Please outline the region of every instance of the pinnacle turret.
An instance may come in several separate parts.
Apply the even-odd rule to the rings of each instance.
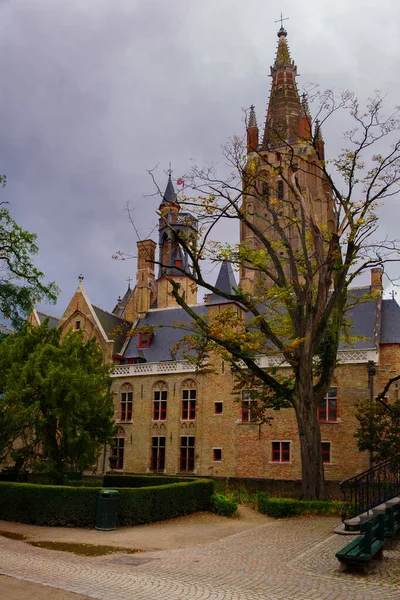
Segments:
[[[258,129],[254,104],[250,108],[249,119],[247,129],[247,148],[248,152],[257,150],[259,141],[259,131]]]

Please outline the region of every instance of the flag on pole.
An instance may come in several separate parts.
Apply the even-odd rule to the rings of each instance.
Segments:
[[[177,181],[177,185],[184,187],[184,180],[183,178],[179,178]]]

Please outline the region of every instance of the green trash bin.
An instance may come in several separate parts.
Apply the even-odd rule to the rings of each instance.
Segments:
[[[116,529],[118,503],[119,491],[115,490],[101,490],[99,494],[96,519],[96,530],[111,531]]]

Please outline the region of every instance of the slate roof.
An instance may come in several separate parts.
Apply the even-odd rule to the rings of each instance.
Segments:
[[[176,193],[174,189],[173,182],[172,184],[171,174],[169,174],[167,185],[164,193],[162,201],[160,206],[172,204],[178,204]]]
[[[139,320],[137,327],[142,328],[147,326],[153,328],[153,333],[149,348],[139,348],[139,334],[131,337],[124,352],[124,358],[140,358],[148,362],[157,362],[170,361],[182,358],[182,351],[178,352],[176,356],[171,355],[171,349],[188,331],[183,327],[178,326],[190,323],[190,316],[181,308],[162,309],[150,310],[144,318]],[[371,298],[369,287],[349,289],[349,303],[355,302],[355,306],[350,308],[347,314],[350,324],[350,335],[357,339],[352,340],[351,347],[342,340],[339,347],[340,350],[351,350],[376,349],[376,333],[379,329],[378,298]],[[227,264],[220,272],[222,285],[236,285],[231,265]],[[226,301],[216,297],[214,302],[210,302],[205,305],[198,305],[192,308],[198,314],[207,315],[207,306],[211,303],[218,304]],[[398,322],[398,339],[400,343],[400,307],[395,303],[398,309],[396,313]]]
[[[139,328],[148,326],[154,328],[152,337],[149,348],[138,348],[139,335],[134,335],[129,341],[124,353],[125,358],[140,358],[144,359],[148,362],[158,362],[174,360],[182,358],[182,353],[180,350],[175,357],[172,355],[170,350],[187,332],[183,327],[179,327],[180,323],[189,325],[191,320],[188,314],[181,308],[170,308],[168,309],[162,309],[150,310],[147,314],[145,318],[139,320],[137,327]],[[205,305],[197,305],[192,309],[198,314],[207,314],[207,309]]]
[[[42,312],[38,311],[36,311],[38,317],[41,325],[47,318],[49,321],[49,328],[54,328],[58,327],[59,323],[59,319]]]
[[[232,267],[230,263],[225,260],[221,265],[215,286],[217,288],[223,292],[230,294],[234,294],[238,286],[235,277]],[[216,293],[212,293],[208,304],[217,304],[228,303],[232,301],[226,299],[222,297]]]
[[[380,343],[384,344],[387,343],[400,343],[400,308],[395,299],[382,300],[382,314],[380,338]]]
[[[353,340],[350,346],[342,340],[339,346],[339,350],[362,349],[375,349],[377,344],[376,334],[379,329],[378,298],[372,298],[370,288],[370,287],[351,288],[348,292],[348,300],[349,308],[347,312],[347,317],[350,322],[350,336],[357,336],[362,339]],[[353,307],[351,305],[355,303]]]
[[[126,339],[127,334],[132,326],[132,324],[122,319],[116,315],[103,310],[92,304],[93,309],[103,328],[108,338],[114,340],[113,354],[118,354],[121,350]]]

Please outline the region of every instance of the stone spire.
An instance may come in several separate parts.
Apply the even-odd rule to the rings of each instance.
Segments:
[[[294,62],[291,58],[287,42],[287,33],[282,25],[278,32],[278,46],[274,64],[271,68],[272,83],[263,140],[263,148],[280,146],[298,137],[299,121],[300,117],[304,114],[300,100],[295,79],[297,75],[297,68]]]
[[[258,130],[254,104],[250,108],[249,119],[247,129],[247,148],[248,152],[257,150],[259,141],[259,128]]]

